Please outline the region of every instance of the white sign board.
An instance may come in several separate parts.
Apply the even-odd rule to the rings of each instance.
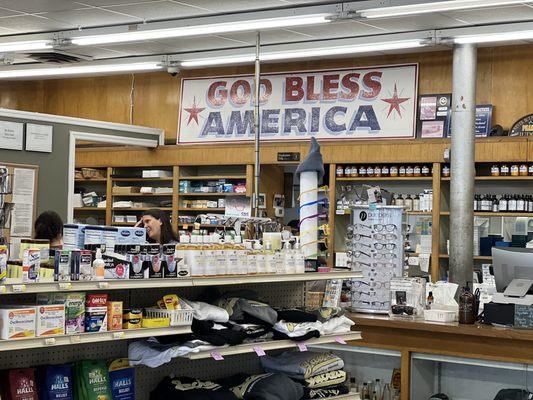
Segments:
[[[24,124],[20,123],[5,121],[0,121],[0,148],[4,149],[13,150],[23,150],[23,138]]]
[[[230,197],[226,197],[225,202],[225,217],[246,218],[251,218],[251,203],[250,198],[243,196],[232,196]]]
[[[266,74],[261,77],[260,118],[261,140],[268,141],[293,140],[305,140],[312,136],[321,139],[379,139],[414,138],[416,129],[416,115],[418,72],[418,64],[392,66],[297,72],[292,73]],[[190,144],[253,141],[254,105],[253,92],[254,82],[253,75],[182,79],[178,143]]]
[[[32,124],[28,123],[26,126],[26,150],[31,151],[51,153],[52,152],[53,138],[53,126],[49,125],[44,125]]]

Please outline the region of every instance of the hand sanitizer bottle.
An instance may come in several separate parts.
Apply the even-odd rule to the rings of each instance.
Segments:
[[[277,272],[276,265],[277,259],[280,257],[276,257],[276,253],[272,250],[272,245],[270,241],[266,241],[265,244],[265,249],[264,251],[265,255],[266,273],[269,274],[276,274]]]
[[[300,246],[299,238],[297,238],[294,246],[294,250],[293,251],[294,255],[295,273],[300,274],[306,273],[305,272],[305,257],[302,250]]]
[[[104,280],[105,270],[105,263],[102,257],[102,253],[100,248],[97,248],[96,252],[95,259],[92,264],[93,271],[93,275],[95,280]]]
[[[284,258],[286,271],[287,274],[295,274],[295,261],[294,252],[291,247],[291,245],[289,241],[288,240],[286,244],[287,246],[285,256]]]
[[[257,273],[260,274],[266,274],[267,272],[266,259],[266,254],[264,250],[263,251],[263,247],[260,243],[258,239],[254,243],[254,251],[256,255],[256,259]]]

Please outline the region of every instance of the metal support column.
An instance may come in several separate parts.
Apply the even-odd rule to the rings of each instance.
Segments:
[[[254,216],[258,218],[259,210],[259,203],[258,198],[259,192],[260,170],[260,118],[259,114],[260,108],[260,32],[257,32],[256,41],[255,73],[254,86],[254,122],[255,144],[255,157],[254,180],[253,206],[254,210]]]
[[[455,44],[453,51],[452,122],[451,158],[450,209],[450,281],[462,286],[468,281],[473,281],[473,210],[475,163],[475,115],[477,56],[477,50],[474,44]]]

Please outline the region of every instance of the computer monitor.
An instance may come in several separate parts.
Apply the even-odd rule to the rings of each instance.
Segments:
[[[510,285],[513,280],[523,280],[522,283],[527,285],[527,280],[533,281],[533,249],[505,247],[492,247],[493,267],[495,278],[496,288],[499,293],[504,292]],[[526,294],[529,290],[529,287],[524,287]]]

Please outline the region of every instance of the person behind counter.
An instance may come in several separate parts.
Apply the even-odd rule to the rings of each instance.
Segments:
[[[146,230],[148,242],[163,244],[174,244],[178,242],[178,238],[173,230],[167,213],[157,209],[152,209],[144,212],[140,220],[135,226],[138,227],[144,227]]]
[[[62,219],[56,212],[52,211],[45,211],[39,215],[34,224],[35,239],[50,240],[50,248],[58,248],[62,247],[63,223]]]

